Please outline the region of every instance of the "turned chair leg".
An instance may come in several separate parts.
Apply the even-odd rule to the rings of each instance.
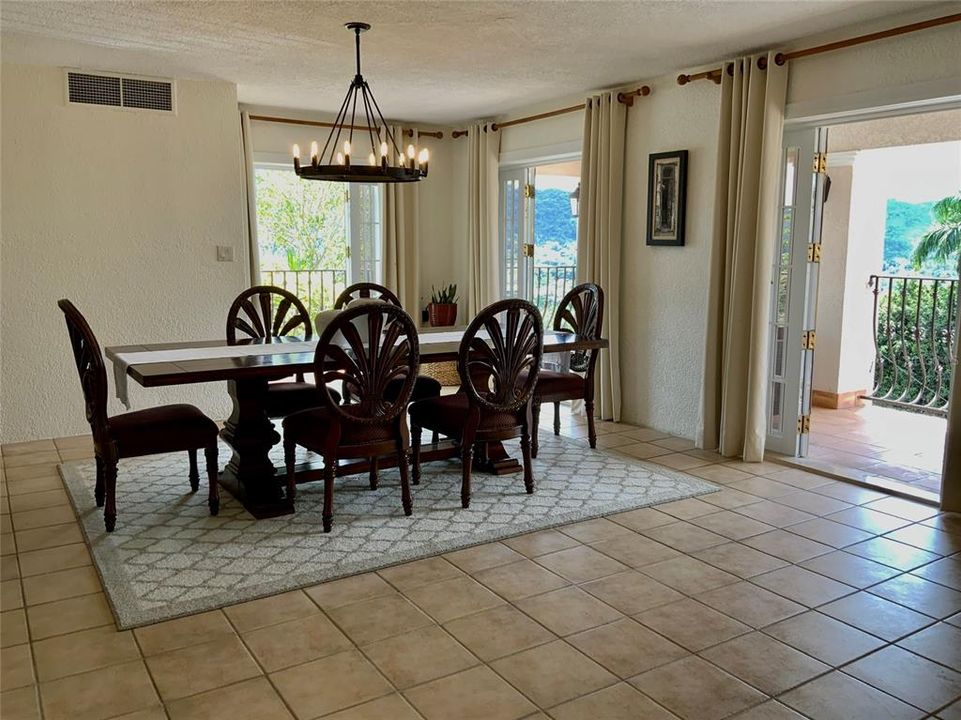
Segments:
[[[400,479],[402,495],[402,504],[405,515],[409,517],[412,513],[412,502],[409,472],[410,468],[411,456],[410,448],[406,447],[401,443],[398,453]]]
[[[597,442],[593,400],[585,400],[585,411],[587,415],[589,444],[592,449],[596,448]]]
[[[471,494],[471,476],[474,451],[474,447],[472,442],[469,443],[462,439],[462,481],[461,496],[462,508],[466,509],[469,507]]]
[[[531,452],[533,458],[536,458],[539,450],[539,442],[538,438],[539,428],[539,421],[541,406],[540,402],[532,405],[532,429],[531,433],[532,437],[532,447]]]
[[[520,445],[522,453],[523,463],[524,483],[527,494],[532,494],[534,491],[534,483],[532,461],[532,447],[531,436],[529,428],[525,425],[522,429],[522,433]]]
[[[554,426],[553,428],[555,436],[559,435],[561,427],[560,418],[560,402],[554,402]]]
[[[286,493],[288,501],[292,503],[296,497],[295,464],[296,442],[289,438],[285,437],[283,441],[286,473]]]
[[[104,475],[104,461],[98,454],[95,458],[96,464],[96,474],[95,495],[96,507],[103,507],[105,498]]]
[[[422,427],[411,424],[411,431],[412,461],[412,481],[414,485],[419,485],[421,477],[420,457],[421,451],[420,447],[422,439]]]
[[[323,526],[323,532],[327,533],[331,532],[332,522],[333,492],[337,461],[335,456],[331,454],[324,454],[324,491]]]
[[[437,445],[439,441],[439,433],[435,430],[436,431],[432,431],[432,439],[431,441],[432,445]]]
[[[199,476],[197,456],[197,452],[196,448],[188,450],[189,464],[189,479],[192,492],[197,492],[199,488]]]
[[[116,484],[118,468],[118,464],[116,459],[109,459],[104,461],[104,476],[105,494],[104,517],[105,527],[107,532],[111,532],[115,529],[116,519]]]
[[[379,481],[378,474],[378,457],[371,457],[369,460],[370,464],[369,475],[369,485],[371,490],[377,490]]]
[[[218,515],[220,507],[219,487],[218,478],[219,474],[218,455],[218,447],[215,441],[212,445],[205,448],[205,455],[206,467],[208,478],[208,504],[210,515],[214,516]]]

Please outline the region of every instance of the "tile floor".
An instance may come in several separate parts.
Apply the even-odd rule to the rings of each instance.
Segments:
[[[90,456],[87,438],[50,440],[2,447],[2,599],[0,711],[4,720],[125,718],[140,720],[317,718],[356,719],[639,718],[705,720],[724,718],[961,718],[961,516],[773,464],[731,463],[647,428],[602,424],[600,446],[688,471],[724,486],[718,493],[543,531],[135,630],[118,633],[56,471],[57,462]],[[577,419],[565,418],[564,434],[582,440],[586,431]]]

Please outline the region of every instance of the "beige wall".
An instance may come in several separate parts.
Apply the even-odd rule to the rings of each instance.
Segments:
[[[103,345],[222,337],[228,305],[246,283],[244,212],[237,100],[234,85],[221,82],[178,81],[176,115],[65,104],[63,72],[57,67],[2,65],[2,298],[2,349],[3,382],[0,409],[4,442],[87,432],[79,384],[72,363],[63,318],[55,303],[61,297],[71,298],[86,315]],[[230,410],[224,384],[147,391],[131,382],[131,398],[137,408],[169,401],[192,401],[219,420]],[[234,247],[235,262],[218,264],[214,247],[220,243]],[[120,410],[118,401],[111,399],[111,413]]]

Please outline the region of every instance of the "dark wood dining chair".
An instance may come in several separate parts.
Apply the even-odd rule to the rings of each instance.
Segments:
[[[419,365],[419,345],[417,331],[410,317],[399,307],[386,303],[375,303],[347,308],[334,318],[321,334],[315,354],[315,376],[323,401],[323,406],[291,414],[283,420],[285,461],[287,472],[287,493],[292,500],[296,497],[295,472],[295,452],[298,445],[321,455],[324,462],[324,493],[323,530],[328,533],[332,525],[334,484],[338,460],[354,458],[372,458],[393,453],[398,456],[404,514],[409,516],[412,511],[409,477],[410,440],[404,412],[410,399]],[[332,382],[341,382],[346,391],[344,401],[339,404],[327,384]],[[397,394],[388,397],[385,391],[390,382],[400,382]]]
[[[107,378],[101,350],[94,334],[80,311],[66,298],[57,302],[65,317],[70,341],[84,396],[86,416],[92,430],[96,467],[95,498],[98,507],[103,507],[106,531],[113,532],[116,521],[116,484],[119,459],[187,450],[189,461],[189,480],[192,492],[199,490],[199,475],[197,463],[197,449],[204,449],[209,490],[208,503],[210,514],[217,515],[219,511],[217,424],[196,407],[185,404],[168,405],[130,412],[112,417],[107,416]]]
[[[308,311],[301,300],[288,290],[273,286],[255,286],[244,291],[232,303],[227,316],[226,336],[229,345],[282,342],[293,338],[307,340],[312,339],[312,326]],[[306,382],[302,373],[298,373],[292,381],[286,380],[269,383],[265,403],[265,411],[270,418],[283,417],[293,412],[322,405],[321,394],[313,383]]]
[[[538,456],[538,434],[540,410],[543,403],[554,403],[554,435],[560,435],[560,402],[570,400],[584,400],[588,424],[589,446],[596,448],[596,430],[594,414],[594,378],[598,349],[572,351],[570,361],[570,371],[541,371],[535,388],[533,404],[533,458]],[[554,315],[553,330],[573,333],[580,339],[596,340],[600,337],[604,308],[604,292],[598,284],[584,283],[573,287],[562,299]]]
[[[493,303],[478,314],[465,331],[458,352],[458,371],[461,383],[459,393],[419,401],[412,404],[409,411],[413,445],[413,482],[420,482],[420,439],[422,428],[437,431],[457,441],[449,456],[460,455],[462,466],[461,507],[469,507],[471,492],[471,474],[475,445],[520,437],[525,489],[530,494],[535,490],[531,457],[532,401],[543,353],[543,323],[537,307],[523,300],[510,299]]]

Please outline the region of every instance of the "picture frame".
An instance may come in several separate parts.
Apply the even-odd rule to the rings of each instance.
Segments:
[[[686,190],[688,153],[687,149],[649,154],[649,162],[647,211],[647,246],[681,246],[685,245]]]

